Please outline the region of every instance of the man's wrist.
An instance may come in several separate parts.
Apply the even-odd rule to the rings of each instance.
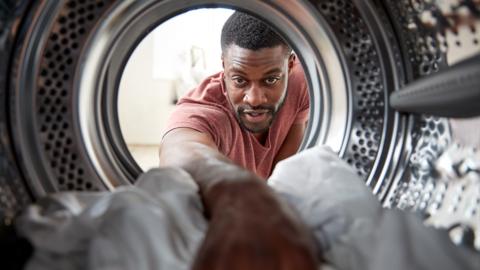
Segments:
[[[202,193],[207,193],[212,187],[221,182],[241,182],[253,180],[262,180],[253,173],[225,159],[214,159],[216,158],[208,159],[196,160],[194,162],[190,162],[185,168],[198,184]]]
[[[252,211],[259,210],[262,208],[270,207],[272,204],[276,204],[276,200],[273,193],[265,183],[256,177],[251,177],[249,178],[236,178],[217,182],[202,192],[202,197],[209,216],[213,216],[227,209],[234,209],[240,212],[246,210]]]
[[[239,207],[250,201],[265,201],[265,198],[274,198],[273,191],[269,189],[264,180],[252,172],[245,169],[233,163],[229,160],[225,158],[201,158],[184,165],[184,169],[189,173],[199,186],[200,192],[205,208],[207,216],[211,216],[217,210],[225,206],[232,206]]]

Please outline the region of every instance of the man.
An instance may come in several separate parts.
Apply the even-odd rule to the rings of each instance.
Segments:
[[[290,156],[296,152],[303,138],[309,110],[309,98],[303,71],[287,43],[267,26],[252,16],[236,12],[228,19],[223,28],[221,38],[223,71],[208,78],[186,96],[180,100],[167,126],[167,130],[162,143],[162,151],[172,145],[177,149],[178,141],[194,141],[209,146],[239,165],[254,172],[262,178],[267,178],[278,161]]]
[[[187,171],[198,186],[209,226],[205,239],[196,257],[195,269],[315,269],[318,263],[313,239],[306,228],[298,219],[296,215],[263,181],[270,175],[275,164],[296,152],[302,140],[308,115],[308,95],[302,70],[289,46],[265,24],[249,15],[237,12],[226,21],[222,31],[222,60],[224,71],[208,78],[196,89],[180,100],[170,120],[160,148],[160,165],[177,167]]]

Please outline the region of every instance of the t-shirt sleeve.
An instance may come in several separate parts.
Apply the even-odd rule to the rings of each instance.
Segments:
[[[228,130],[221,127],[225,125],[225,113],[220,109],[212,106],[200,104],[181,104],[176,106],[169,118],[163,133],[163,136],[172,130],[179,128],[190,128],[203,133],[210,135],[212,139],[219,148],[222,144],[222,136],[228,136]]]

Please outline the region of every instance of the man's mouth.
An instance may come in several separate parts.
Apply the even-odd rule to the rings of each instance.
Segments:
[[[264,109],[260,110],[244,110],[242,113],[245,117],[248,122],[257,123],[266,121],[268,119],[270,112],[270,110]]]

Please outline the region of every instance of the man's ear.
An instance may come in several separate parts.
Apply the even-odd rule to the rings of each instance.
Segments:
[[[224,60],[224,56],[222,52],[221,58],[222,64],[222,68],[225,69]]]
[[[296,59],[296,57],[295,53],[291,53],[288,60],[288,74],[292,74],[291,73],[293,69],[294,63]]]

